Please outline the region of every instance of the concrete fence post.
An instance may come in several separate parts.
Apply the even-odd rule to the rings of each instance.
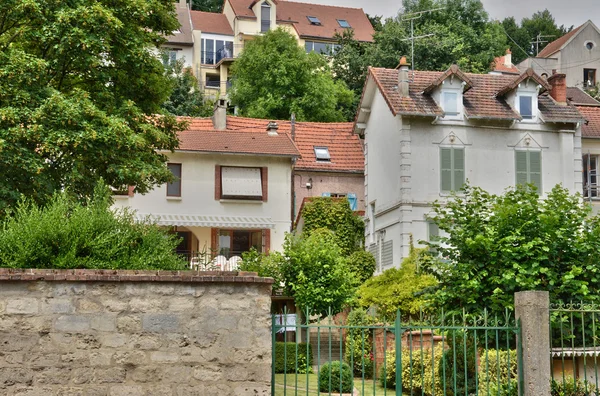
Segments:
[[[550,395],[551,389],[550,342],[549,319],[549,293],[545,291],[525,291],[515,293],[515,314],[517,322],[521,323],[522,368],[524,389],[519,393],[524,396],[545,396]]]

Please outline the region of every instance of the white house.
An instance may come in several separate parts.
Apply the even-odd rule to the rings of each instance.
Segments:
[[[530,69],[521,75],[479,74],[464,73],[455,65],[445,72],[409,71],[404,57],[399,70],[370,68],[355,124],[355,132],[365,135],[365,200],[367,207],[366,245],[376,257],[379,271],[400,265],[402,258],[408,256],[411,236],[415,242],[427,239],[438,232],[436,226],[428,221],[433,201],[444,199],[451,191],[459,189],[466,180],[493,193],[502,193],[504,189],[519,183],[534,183],[543,195],[558,183],[573,191],[582,192],[581,116],[575,107],[567,104],[565,76],[556,74],[545,80]]]
[[[128,207],[135,210],[138,218],[150,217],[160,225],[169,227],[183,239],[178,249],[179,253],[188,256],[191,260],[204,252],[229,259],[255,247],[259,251],[279,250],[284,242],[285,233],[291,230],[290,206],[292,198],[292,162],[300,154],[288,134],[277,132],[277,125],[273,123],[261,131],[240,129],[235,131],[225,130],[225,108],[221,107],[215,114],[214,126],[207,127],[205,119],[191,119],[187,130],[179,133],[180,147],[173,153],[169,153],[168,166],[178,181],[155,188],[146,195],[130,194],[116,197],[115,207]]]

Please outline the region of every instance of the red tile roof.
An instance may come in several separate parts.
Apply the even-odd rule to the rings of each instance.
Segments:
[[[586,121],[582,126],[582,137],[587,138],[600,138],[600,106],[577,106],[577,108],[581,114],[585,117]]]
[[[582,25],[569,32],[556,40],[551,42],[538,53],[537,57],[542,58],[547,58],[549,57],[561,49],[566,43],[572,37],[584,26]]]
[[[297,157],[300,153],[291,140],[288,134],[283,133],[276,136],[269,136],[266,131],[260,133],[256,132],[244,131],[189,130],[178,133],[180,144],[178,150],[187,151],[193,151],[217,153],[250,154],[274,156]]]
[[[229,35],[233,36],[234,33],[225,15],[221,13],[214,13],[198,11],[191,11],[191,19],[194,30],[199,30],[206,33]]]
[[[278,22],[288,23],[292,23],[299,35],[304,38],[312,38],[333,39],[336,32],[342,33],[344,29],[339,24],[337,20],[346,20],[354,31],[354,38],[360,41],[373,41],[374,30],[368,18],[362,9],[355,8],[312,4],[281,0],[276,2],[276,18]],[[250,7],[257,1],[254,0],[228,0],[237,16],[255,19],[256,17]],[[321,25],[312,25],[308,19],[308,15],[316,17],[320,20]]]
[[[506,61],[506,56],[502,56],[500,57],[496,57],[492,65],[492,70],[496,72],[498,72],[510,74],[519,74],[521,73],[517,67],[513,64],[511,62],[510,66],[505,65]]]
[[[319,171],[364,173],[364,157],[362,145],[359,137],[353,133],[353,122],[337,123],[295,122],[295,144],[301,156],[296,162],[295,169]],[[227,116],[226,127],[228,131],[266,135],[267,124],[270,120],[231,116]],[[213,129],[213,124],[211,118],[194,118],[189,120],[188,131]],[[317,161],[314,152],[314,146],[328,148],[331,158],[330,162]],[[278,134],[291,136],[291,120],[278,120]],[[214,131],[218,133],[223,131]]]
[[[443,111],[429,94],[424,93],[425,89],[442,76],[444,72],[419,71],[409,72],[410,83],[408,97],[401,97],[398,88],[398,70],[377,68],[370,68],[369,73],[374,79],[394,115],[433,116],[443,116]],[[463,94],[463,104],[467,118],[477,119],[517,120],[521,118],[511,107],[502,96],[496,96],[508,87],[516,86],[517,80],[522,80],[522,76],[483,74],[464,73],[472,83],[472,88]],[[578,122],[582,117],[573,106],[559,106],[549,97],[541,97],[539,101],[543,119],[550,122],[559,119],[563,122]],[[548,83],[542,80],[544,87]]]
[[[596,100],[579,88],[577,87],[567,87],[567,98],[569,102],[575,105],[587,105],[600,106],[600,102]]]

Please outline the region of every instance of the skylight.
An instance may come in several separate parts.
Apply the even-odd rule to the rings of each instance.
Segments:
[[[321,25],[321,20],[320,22],[319,18],[312,16],[307,16],[307,17],[311,24],[316,25]]]
[[[338,23],[342,28],[351,28],[351,26],[347,20],[339,19],[338,20],[337,19]]]
[[[330,154],[328,148],[326,147],[319,147],[315,146],[314,148],[315,156],[317,160],[318,161],[322,161],[329,162],[331,158],[330,159]]]

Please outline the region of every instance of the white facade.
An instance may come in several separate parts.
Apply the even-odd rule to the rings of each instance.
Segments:
[[[501,194],[506,188],[515,186],[517,181],[516,152],[529,151],[541,153],[541,189],[544,194],[560,183],[574,193],[582,190],[581,129],[573,124],[554,124],[542,122],[537,111],[537,96],[535,102],[534,119],[509,122],[467,120],[464,114],[442,117],[434,117],[393,115],[380,89],[371,81],[367,85],[359,117],[365,137],[365,203],[367,207],[366,246],[376,256],[379,272],[392,267],[399,267],[403,257],[408,256],[411,240],[417,245],[420,240],[428,240],[432,232],[437,232],[437,228],[428,221],[433,201],[442,201],[450,194],[442,189],[441,151],[446,148],[459,149],[464,155],[464,179],[474,186],[478,186],[493,194]],[[430,95],[443,108],[441,90],[452,92],[459,79],[455,78],[453,82],[449,79]],[[538,90],[532,85],[523,84],[515,93],[506,96],[513,109],[518,106],[518,95]],[[463,104],[458,104],[460,114]]]

